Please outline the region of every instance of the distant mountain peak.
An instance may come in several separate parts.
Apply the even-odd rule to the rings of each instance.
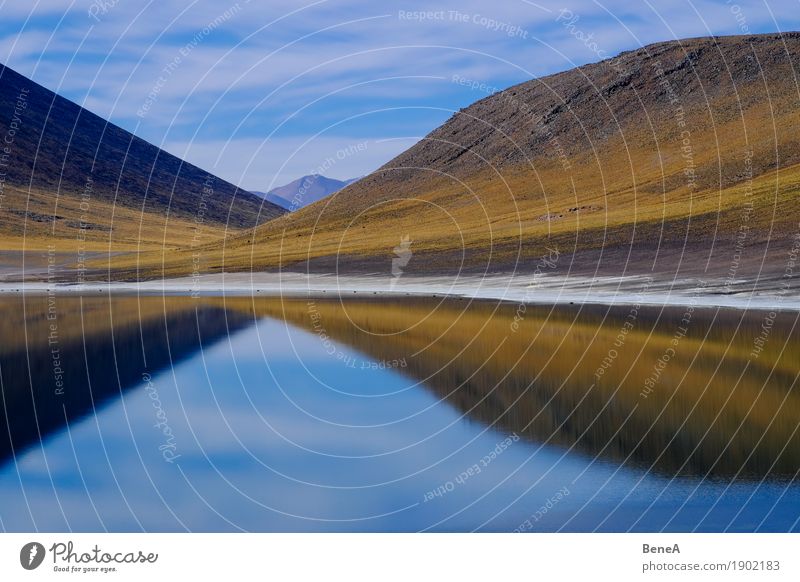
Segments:
[[[253,192],[268,201],[291,211],[307,206],[341,190],[358,179],[339,180],[315,173],[303,176],[287,184],[274,188],[267,192]]]

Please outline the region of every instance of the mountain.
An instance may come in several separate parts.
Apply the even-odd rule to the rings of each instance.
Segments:
[[[304,176],[285,185],[273,189],[266,193],[253,192],[266,200],[291,211],[307,206],[341,190],[358,179],[340,180],[329,178],[319,174],[313,174]]]
[[[0,64],[0,135],[4,148],[0,152],[0,240],[7,246],[24,237],[30,245],[42,237],[75,240],[81,231],[90,239],[109,242],[109,232],[118,231],[117,243],[135,244],[141,240],[164,241],[176,234],[190,232],[193,224],[202,224],[207,231],[213,228],[248,228],[285,213],[283,209],[233,185],[158,148]]]
[[[269,192],[252,191],[252,193],[275,205],[279,206],[284,209],[288,211],[292,211],[292,206],[290,201]]]
[[[606,60],[526,82],[491,95],[458,112],[414,146],[323,204],[312,205],[260,226],[253,235],[232,237],[215,256],[225,270],[285,268],[326,272],[389,272],[396,248],[405,239],[411,256],[403,272],[536,272],[544,256],[558,258],[551,272],[590,275],[658,274],[667,278],[715,277],[733,280],[780,279],[800,229],[800,134],[799,89],[800,33],[683,39],[649,45]],[[181,273],[184,259],[179,253],[163,266],[166,273]]]

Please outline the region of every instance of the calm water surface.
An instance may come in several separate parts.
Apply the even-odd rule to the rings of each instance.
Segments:
[[[522,306],[465,300],[352,298],[348,300],[223,298],[10,296],[0,299],[0,389],[0,527],[7,531],[418,531],[694,531],[786,531],[799,529],[800,405],[797,382],[800,360],[797,314],[690,309]]]

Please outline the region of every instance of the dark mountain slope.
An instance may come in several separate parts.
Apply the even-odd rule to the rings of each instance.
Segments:
[[[1,170],[5,171],[5,185],[66,196],[80,196],[86,189],[91,177],[91,198],[114,203],[134,210],[192,220],[199,216],[206,222],[235,228],[250,227],[284,213],[283,209],[177,158],[48,90],[10,69],[0,65],[0,138],[5,140],[6,151]]]

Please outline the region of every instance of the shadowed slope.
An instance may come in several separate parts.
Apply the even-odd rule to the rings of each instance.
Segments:
[[[0,137],[3,147],[0,151],[1,201],[0,208],[0,241],[5,249],[26,238],[34,248],[40,238],[75,240],[84,221],[83,236],[91,240],[128,244],[187,241],[187,231],[199,221],[207,228],[248,228],[285,213],[283,209],[177,158],[50,91],[0,64]]]

